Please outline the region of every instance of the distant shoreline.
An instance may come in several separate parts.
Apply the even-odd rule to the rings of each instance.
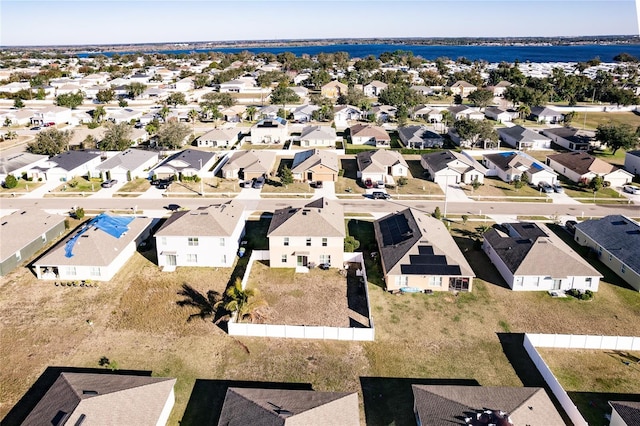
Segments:
[[[636,35],[607,35],[605,36],[559,37],[496,37],[416,38],[356,38],[324,39],[310,40],[306,39],[294,40],[246,40],[224,41],[172,42],[151,43],[70,45],[50,46],[4,46],[0,48],[11,51],[39,50],[44,51],[61,51],[71,54],[77,53],[126,52],[157,52],[177,50],[200,50],[221,48],[225,49],[234,48],[244,49],[259,48],[278,48],[308,46],[353,45],[379,45],[383,44],[395,46],[411,45],[416,46],[562,46],[585,45],[640,45],[640,37]]]

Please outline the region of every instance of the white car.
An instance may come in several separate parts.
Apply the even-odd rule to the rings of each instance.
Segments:
[[[636,195],[640,195],[640,187],[636,187],[631,185],[626,185],[624,186],[623,187],[623,191],[628,193]]]

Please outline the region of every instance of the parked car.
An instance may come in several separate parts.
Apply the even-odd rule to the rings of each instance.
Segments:
[[[371,195],[373,199],[390,199],[391,197],[388,193],[381,191],[373,191]]]
[[[373,181],[372,183],[371,179],[366,179],[364,183],[365,187],[368,188],[368,189],[373,187]]]
[[[543,192],[548,193],[553,193],[554,191],[553,187],[548,183],[544,181],[542,181],[538,183],[538,188],[542,190]]]
[[[380,189],[384,189],[385,187],[385,183],[381,180],[376,182],[376,188]]]
[[[104,188],[110,188],[116,184],[117,184],[118,181],[115,179],[110,179],[101,183],[101,187]]]
[[[321,181],[314,181],[316,182],[312,182],[311,186],[315,188],[319,189],[323,187],[323,182]]]
[[[32,127],[30,130],[34,131],[38,131],[42,129],[41,128],[40,126],[34,126],[36,127]]]
[[[563,193],[564,191],[563,187],[560,184],[556,183],[552,185],[553,189],[556,193]]]
[[[164,180],[160,180],[156,185],[156,188],[161,189],[168,189],[170,185],[171,181]]]
[[[567,220],[565,223],[565,227],[569,233],[573,234],[571,235],[575,234],[575,227],[577,224],[577,222],[573,220]]]
[[[636,195],[640,194],[640,187],[636,187],[631,185],[626,185],[624,186],[623,187],[623,191],[628,193]]]
[[[261,189],[264,185],[265,181],[265,178],[262,176],[260,176],[253,181],[253,188],[257,189]]]

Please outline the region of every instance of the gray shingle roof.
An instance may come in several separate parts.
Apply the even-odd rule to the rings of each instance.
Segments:
[[[591,172],[599,174],[608,174],[618,169],[618,168],[585,152],[567,152],[548,156],[548,158],[581,175]]]
[[[537,106],[531,108],[531,115],[540,117],[549,116],[551,117],[562,116],[562,113],[559,112],[547,107]]]
[[[27,244],[35,240],[64,221],[65,217],[55,214],[46,213],[42,210],[32,209],[15,212],[0,219],[1,224],[0,229],[0,261],[3,261],[13,255]]]
[[[381,172],[386,173],[388,167],[400,164],[408,169],[408,165],[400,153],[396,151],[394,151],[379,149],[381,150],[362,151],[357,153],[356,158],[359,170],[363,172]]]
[[[274,151],[262,150],[251,150],[245,151],[235,152],[231,158],[222,168],[223,173],[227,173],[229,171],[242,169],[246,172],[255,173],[269,173],[275,164],[276,154]]]
[[[565,426],[564,422],[543,388],[523,387],[524,388],[513,387],[450,386],[442,385],[412,385],[416,411],[422,425],[434,426],[450,426],[458,424],[465,425],[464,419],[486,410],[502,411],[507,413],[514,425],[544,426]]]
[[[623,419],[627,426],[635,426],[640,425],[640,401],[610,401],[609,403],[611,406],[620,416]]]
[[[106,160],[95,168],[98,170],[110,170],[116,167],[120,167],[126,170],[134,170],[141,166],[154,157],[157,159],[159,155],[155,152],[133,149],[128,149]]]
[[[294,208],[290,207],[276,210],[273,215],[268,231],[267,236],[274,236],[343,237],[345,236],[344,214],[342,205],[334,201],[322,198],[320,198],[309,203],[302,208]]]
[[[200,207],[194,210],[174,212],[153,236],[198,236],[227,237],[232,235],[239,221],[244,220],[243,211],[244,213],[244,204],[232,200],[226,203]]]
[[[67,151],[50,158],[49,162],[50,161],[56,164],[60,168],[64,170],[70,171],[75,169],[80,166],[100,156],[100,152],[90,151]]]
[[[337,172],[340,168],[337,153],[324,150],[312,149],[299,152],[298,151],[294,157],[291,169],[294,173],[300,173],[311,169],[319,165],[322,165]]]
[[[329,126],[317,126],[305,126],[301,133],[300,139],[303,140],[312,139],[329,140],[335,143],[336,137],[336,133],[335,129]]]
[[[484,174],[487,170],[486,168],[476,161],[460,153],[454,151],[446,150],[422,155],[422,158],[430,167],[435,172],[446,169],[450,163],[456,160],[462,162],[469,167],[465,170],[460,170],[463,173],[471,169],[475,169]]]
[[[640,225],[627,217],[622,215],[610,215],[599,219],[587,220],[576,225],[576,228],[593,240],[607,251],[611,253],[629,268],[640,274]]]
[[[0,173],[5,174],[10,174],[14,171],[47,158],[49,158],[45,155],[34,154],[25,152],[18,153],[0,157]]]
[[[398,130],[399,137],[404,144],[408,146],[412,143],[424,143],[428,146],[441,146],[443,142],[443,138],[436,133],[426,128],[426,126],[420,125],[414,125],[410,126],[399,127]]]
[[[511,127],[502,128],[498,129],[498,133],[502,136],[507,135],[513,138],[518,142],[534,142],[542,139],[546,139],[550,140],[550,138],[528,129],[521,126],[516,125]]]
[[[188,149],[177,153],[169,157],[157,167],[170,167],[177,171],[189,168],[200,169],[200,159],[203,166],[213,159],[216,155],[216,153],[203,151],[192,149]]]
[[[66,373],[61,374],[26,418],[22,425],[80,424],[82,418],[86,424],[106,425],[113,424],[156,425],[177,379],[141,376],[110,374]]]

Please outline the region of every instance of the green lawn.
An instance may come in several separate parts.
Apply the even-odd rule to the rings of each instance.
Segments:
[[[150,188],[150,183],[148,179],[140,178],[136,178],[136,179],[129,181],[118,190],[118,193],[131,193],[144,192]]]
[[[623,111],[621,112],[577,112],[572,124],[574,127],[581,128],[585,128],[595,130],[599,124],[605,124],[610,122],[618,124],[622,123],[627,124],[635,128],[640,126],[640,115],[630,111]]]
[[[0,186],[0,195],[4,194],[9,195],[13,193],[24,193],[29,192],[37,188],[42,185],[42,182],[29,181],[22,179],[17,179],[17,186],[13,188],[7,188],[3,186]]]
[[[98,192],[101,188],[102,179],[98,178],[94,178],[88,179],[84,177],[76,177],[60,185],[50,192]]]

